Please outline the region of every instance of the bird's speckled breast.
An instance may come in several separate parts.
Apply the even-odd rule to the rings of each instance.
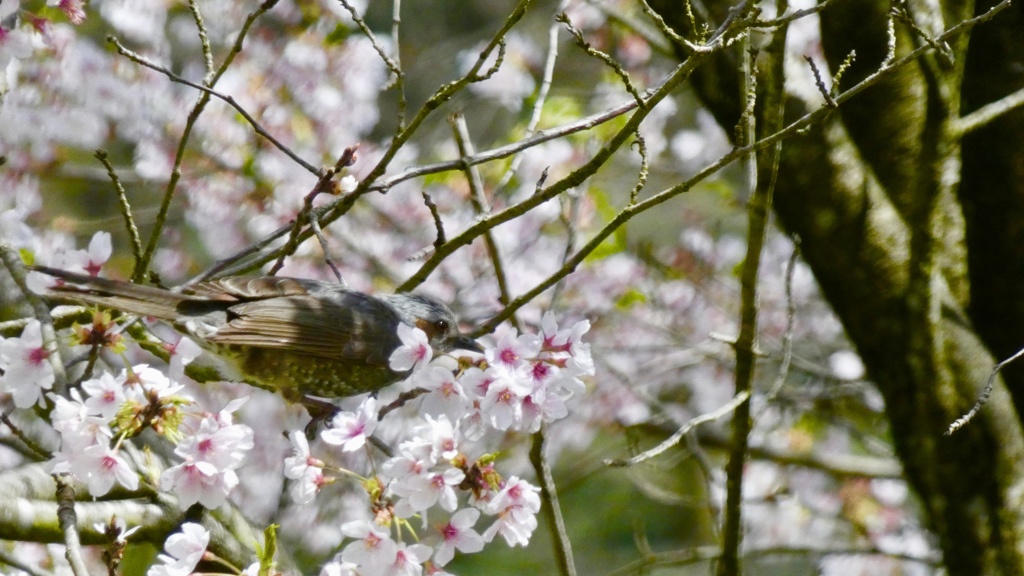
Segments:
[[[218,352],[222,358],[231,361],[239,374],[246,382],[255,386],[280,393],[291,402],[298,402],[306,395],[330,398],[350,396],[375,391],[401,380],[408,373],[398,373],[385,366],[345,361],[283,351],[252,347],[222,346]]]

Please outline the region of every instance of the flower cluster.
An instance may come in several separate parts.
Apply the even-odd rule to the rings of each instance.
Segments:
[[[197,414],[187,411],[194,402],[181,393],[183,386],[174,382],[161,372],[144,364],[122,371],[118,377],[106,372],[82,382],[80,388],[86,395],[84,399],[77,389],[72,389],[69,398],[50,393],[53,403],[52,424],[61,437],[61,446],[51,463],[54,472],[74,474],[83,480],[94,497],[104,495],[117,483],[131,490],[138,488],[138,475],[121,453],[120,447],[124,439],[149,426],[172,438],[181,438],[174,452],[184,461],[164,471],[160,478],[161,488],[177,495],[183,508],[198,502],[209,508],[221,507],[232,488],[238,484],[236,469],[242,464],[245,453],[253,447],[253,432],[247,425],[233,423],[233,414],[248,398],[233,401],[217,414]]]
[[[204,416],[198,426],[179,443],[174,453],[183,459],[182,463],[167,470],[161,475],[160,484],[162,489],[174,492],[178,496],[180,507],[185,508],[197,502],[210,509],[216,508],[226,503],[228,494],[239,482],[236,472],[243,462],[245,455],[254,445],[252,429],[246,425],[233,423],[233,413],[249,399],[245,397],[231,402],[217,414]]]
[[[566,402],[586,389],[581,377],[594,373],[589,347],[581,338],[589,328],[587,320],[561,330],[550,313],[544,316],[540,334],[507,333],[478,360],[461,359],[456,369],[448,357],[435,358],[423,331],[402,325],[397,331],[403,344],[391,355],[391,368],[410,371],[407,384],[422,391],[417,400],[422,423],[411,430],[394,453],[379,466],[379,474],[362,482],[370,496],[373,518],[348,522],[341,529],[350,540],[336,560],[324,567],[322,574],[359,574],[363,576],[420,574],[427,565],[430,574],[438,574],[457,552],[476,553],[500,534],[509,546],[526,545],[537,525],[536,515],[541,507],[539,488],[515,476],[505,478],[496,470],[493,455],[467,456],[489,432],[535,431],[545,422],[555,421],[568,413]],[[286,476],[295,480],[291,494],[298,503],[310,503],[320,489],[334,479],[324,476],[329,465],[310,455],[308,442],[300,432],[290,434],[294,455],[286,460]],[[361,449],[378,422],[377,400],[370,396],[356,411],[338,413],[320,439],[347,452]],[[442,514],[448,520],[434,524],[430,534],[411,545],[393,536],[390,526],[411,529],[410,519],[418,516],[427,530],[431,514]],[[482,515],[492,518],[490,525],[479,533],[474,527]]]
[[[162,400],[172,398],[182,387],[173,383],[157,370],[144,365],[137,365],[116,377],[106,371],[97,377],[83,381],[80,388],[87,396],[84,400],[77,389],[72,388],[69,399],[56,394],[48,394],[54,405],[51,417],[52,424],[61,437],[61,446],[51,463],[54,473],[73,473],[87,483],[90,494],[97,496],[104,495],[117,483],[131,490],[138,488],[138,476],[121,453],[121,443],[131,431],[139,429],[136,417],[126,416],[133,406],[147,408],[137,410],[138,415],[145,413],[154,415],[160,411],[151,411],[152,400],[169,408],[174,405],[163,404]]]

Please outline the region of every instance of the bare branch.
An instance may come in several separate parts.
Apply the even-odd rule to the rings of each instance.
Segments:
[[[604,464],[611,467],[622,467],[631,466],[655,457],[678,444],[689,431],[705,423],[716,421],[731,413],[750,398],[750,391],[743,391],[738,394],[730,401],[715,411],[698,416],[690,420],[668,438],[653,448],[642,453],[625,460],[605,460]]]
[[[969,411],[963,416],[952,423],[946,431],[944,435],[948,436],[954,433],[972,420],[986,403],[992,392],[995,384],[996,378],[1000,370],[1009,364],[1024,356],[1024,347],[1012,356],[998,363],[992,370],[984,388],[978,399]]]
[[[66,549],[65,556],[69,563],[75,576],[88,576],[88,570],[82,556],[81,544],[77,527],[77,516],[75,512],[75,490],[66,480],[65,475],[54,475],[57,485],[56,498],[58,506],[57,515],[63,536]]]
[[[552,539],[555,549],[556,558],[561,576],[576,576],[577,573],[573,557],[571,544],[560,507],[556,488],[551,469],[544,452],[545,434],[543,428],[532,435],[530,455],[530,461],[541,486],[541,496],[544,504],[543,511],[548,522],[549,529],[554,536]]]
[[[956,121],[953,128],[960,137],[982,127],[1006,113],[1011,111],[1024,104],[1024,87],[994,102],[987,104]]]
[[[295,162],[314,175],[319,175],[319,169],[304,160],[286,146],[280,142],[269,133],[240,105],[236,102],[232,96],[223,94],[209,87],[188,80],[172,72],[168,69],[152,62],[147,59],[123,46],[115,36],[108,36],[108,41],[114,45],[118,53],[141,65],[163,74],[174,82],[186,85],[223,101],[233,107],[253,128],[255,132],[266,139]]]
[[[143,255],[143,250],[139,231],[134,221],[131,208],[127,198],[126,193],[111,163],[105,150],[99,149],[95,151],[94,155],[104,166],[118,196],[120,208],[131,243],[136,266],[142,261]]]

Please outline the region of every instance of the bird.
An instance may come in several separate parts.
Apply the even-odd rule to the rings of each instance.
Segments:
[[[435,354],[459,349],[483,352],[481,344],[459,332],[457,317],[445,303],[431,296],[417,293],[370,294],[350,289],[337,282],[273,276],[235,276],[192,284],[175,291],[35,265],[32,269],[57,279],[43,296],[86,304],[165,321],[212,354],[223,377],[280,393],[287,401],[305,404],[311,414],[325,407],[312,397],[337,398],[373,392],[404,379],[410,372],[393,370],[389,365],[390,356],[402,343],[397,333],[400,323],[423,330]]]

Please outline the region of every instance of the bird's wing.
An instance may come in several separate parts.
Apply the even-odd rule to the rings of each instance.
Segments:
[[[371,296],[357,292],[342,292],[328,297],[303,295],[271,298],[241,303],[228,308],[228,322],[206,338],[212,343],[267,348],[346,361],[387,366],[391,352],[401,344],[397,334],[399,318],[391,306]]]
[[[262,277],[232,277],[189,285],[182,290],[183,294],[195,296],[214,301],[229,301],[233,302],[248,301],[291,296],[301,296],[310,294],[312,289],[322,284],[322,282],[285,277],[266,276]]]

